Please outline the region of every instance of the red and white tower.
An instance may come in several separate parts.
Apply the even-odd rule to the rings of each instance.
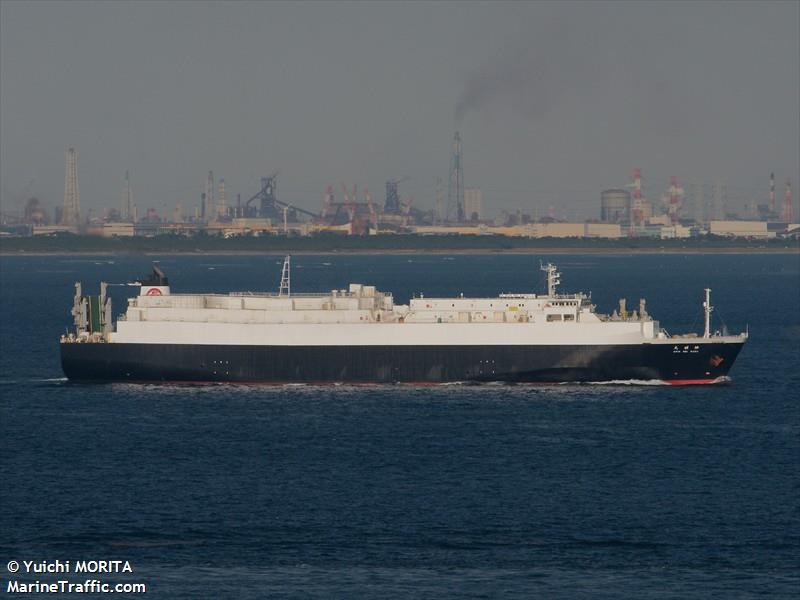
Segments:
[[[335,211],[333,207],[334,195],[332,186],[328,185],[325,190],[323,197],[323,204],[322,213],[323,217],[329,217],[334,215]]]
[[[668,213],[673,224],[677,223],[679,219],[679,213],[682,203],[684,192],[678,185],[676,176],[671,176],[670,179],[669,198]]]

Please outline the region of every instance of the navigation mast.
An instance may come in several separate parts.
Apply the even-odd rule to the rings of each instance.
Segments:
[[[705,300],[703,304],[704,310],[704,333],[703,338],[710,338],[710,331],[711,313],[713,310],[710,300],[710,288],[705,288]]]
[[[556,289],[560,282],[560,274],[557,270],[556,264],[548,263],[545,265],[540,265],[541,270],[547,273],[547,293],[548,297],[554,297],[556,294]]]
[[[279,290],[279,296],[290,296],[290,255],[286,255],[283,265],[282,269],[281,280]]]

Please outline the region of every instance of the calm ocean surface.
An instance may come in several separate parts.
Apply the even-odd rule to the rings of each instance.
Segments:
[[[62,380],[57,339],[69,324],[74,281],[82,279],[87,293],[96,293],[98,281],[127,282],[150,271],[147,257],[0,257],[0,583],[6,592],[8,560],[128,559],[135,572],[97,579],[147,583],[147,597],[170,598],[483,598],[797,598],[800,582],[800,255],[578,255],[553,257],[532,255],[293,256],[293,291],[325,291],[357,280],[393,292],[402,303],[413,293],[471,295],[540,290],[539,260],[555,259],[562,271],[563,291],[591,290],[600,311],[611,312],[622,295],[635,307],[639,297],[670,332],[702,329],[702,287],[711,286],[717,311],[733,333],[750,326],[751,336],[725,385],[694,387],[604,385],[558,386],[320,387],[77,385]],[[281,256],[165,256],[160,258],[174,292],[278,289]],[[135,288],[114,287],[115,315]],[[46,575],[21,575],[19,581],[50,581]],[[78,583],[87,576],[56,577]]]

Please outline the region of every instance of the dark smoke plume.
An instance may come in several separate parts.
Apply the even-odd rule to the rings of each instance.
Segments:
[[[693,119],[688,87],[678,82],[679,72],[664,73],[659,68],[660,53],[652,51],[640,33],[626,31],[624,36],[612,34],[619,28],[602,11],[588,16],[567,20],[557,18],[540,20],[521,43],[507,46],[492,60],[468,74],[454,108],[455,127],[459,130],[466,116],[472,113],[504,112],[532,120],[540,120],[559,105],[568,103],[581,114],[596,114],[597,119],[607,120],[614,108],[625,105],[630,122],[638,121],[655,134],[671,137],[690,130]]]
[[[534,36],[524,44],[508,48],[495,59],[469,75],[455,106],[454,113],[456,125],[460,125],[467,113],[483,111],[495,105],[529,117],[537,118],[544,115],[560,95],[576,91],[582,83],[586,70],[586,56],[576,52],[564,24],[559,23],[546,32]]]

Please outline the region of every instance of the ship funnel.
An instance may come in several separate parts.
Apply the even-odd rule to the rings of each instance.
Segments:
[[[161,268],[154,262],[152,272],[149,277],[141,280],[140,296],[161,296],[170,294],[170,289],[168,279]]]

